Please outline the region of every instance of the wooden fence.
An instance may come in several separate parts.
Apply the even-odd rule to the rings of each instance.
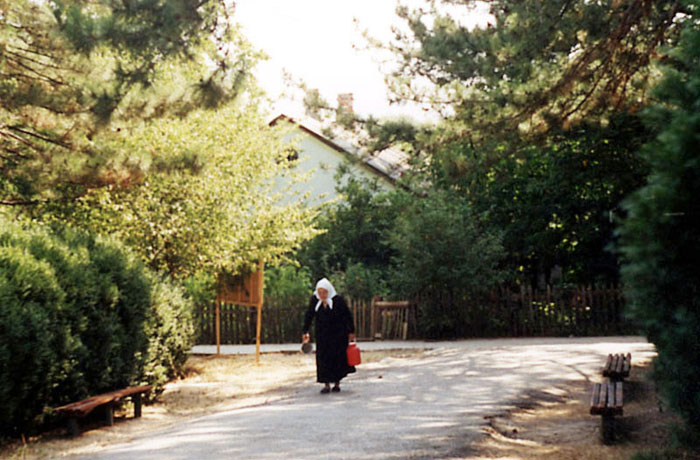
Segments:
[[[548,288],[536,291],[529,287],[495,289],[482,299],[456,298],[445,293],[426,294],[409,302],[397,302],[348,300],[355,322],[356,334],[359,340],[420,338],[421,323],[431,306],[440,305],[448,311],[462,312],[464,316],[459,334],[464,337],[570,336],[612,335],[634,332],[634,327],[623,318],[624,299],[618,286],[590,286],[567,288]],[[299,341],[306,306],[277,305],[271,300],[262,311],[262,343],[291,343]],[[223,304],[221,310],[221,344],[255,344],[256,308]],[[197,317],[198,343],[215,343],[215,309],[213,305],[199,307]]]
[[[428,306],[441,306],[448,309],[462,312],[465,316],[463,327],[459,331],[459,335],[466,337],[491,337],[495,336],[512,337],[535,336],[586,336],[623,334],[635,332],[634,326],[623,318],[624,299],[621,288],[617,286],[587,286],[556,288],[549,286],[539,291],[523,286],[515,289],[500,287],[491,291],[489,295],[482,298],[457,299],[445,293],[423,295],[415,301],[419,304],[419,325],[421,320],[420,315],[424,315],[431,310]]]
[[[529,287],[522,287],[518,290],[500,289],[497,293],[495,305],[499,306],[501,311],[510,315],[509,327],[509,336],[557,336],[568,335],[581,336],[621,334],[631,332],[632,325],[623,318],[624,298],[621,289],[617,286],[599,286],[589,285],[555,289],[549,286],[542,290],[536,291]]]
[[[407,302],[370,302],[362,300],[349,299],[349,304],[354,320],[357,340],[390,339],[403,339],[416,337],[415,308]],[[263,307],[261,339],[263,343],[285,343],[296,342],[300,340],[304,314],[306,306],[292,306],[276,305],[272,302]],[[221,325],[220,336],[222,344],[255,344],[256,308],[227,304],[221,306]],[[197,344],[215,344],[215,304],[199,306],[196,319],[198,332]]]
[[[300,342],[303,322],[304,308],[275,306],[265,306],[262,311],[261,343],[281,343]],[[221,304],[220,321],[221,326],[220,339],[222,344],[254,344],[256,340],[256,323],[257,317],[256,308],[229,304]],[[197,344],[211,344],[216,343],[215,332],[215,304],[199,306],[196,319],[198,332]]]

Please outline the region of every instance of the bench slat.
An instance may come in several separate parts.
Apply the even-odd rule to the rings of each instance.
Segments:
[[[151,385],[143,386],[131,387],[115,391],[115,393],[119,393],[119,397],[123,398],[138,393],[142,393],[151,391],[152,387]]]
[[[600,413],[605,409],[607,402],[607,392],[608,388],[607,385],[602,384],[601,387],[601,392],[598,404],[597,403],[597,408]]]
[[[617,414],[622,416],[623,410],[623,383],[618,381],[615,385],[615,404],[614,409]]]
[[[631,367],[631,353],[627,353],[622,372],[624,376],[629,376],[630,371]]]
[[[623,370],[624,360],[625,362],[625,357],[622,355],[618,355],[618,358],[617,363],[615,368],[615,372],[618,374],[622,374]]]
[[[590,412],[591,415],[603,415],[608,416],[623,415],[623,386],[622,382],[607,382],[605,383],[595,383],[591,397]]]
[[[620,354],[614,354],[616,355],[609,354],[604,368],[603,369],[603,376],[608,377],[615,380],[619,380],[629,376],[631,365],[631,353],[627,353],[626,355]]]
[[[96,407],[118,399],[118,395],[113,392],[100,395],[94,396],[85,400],[69,404],[55,409],[57,412],[73,414],[84,413],[88,413]]]
[[[605,376],[608,371],[609,373],[612,364],[613,356],[612,354],[608,354],[604,368],[604,370],[603,372]]]

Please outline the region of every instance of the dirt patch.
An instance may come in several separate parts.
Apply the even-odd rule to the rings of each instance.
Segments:
[[[0,458],[54,458],[79,454],[93,453],[110,444],[128,441],[134,437],[163,430],[176,425],[181,420],[217,412],[269,403],[292,394],[304,386],[315,384],[315,354],[289,353],[264,353],[256,365],[254,355],[233,355],[215,356],[193,355],[187,360],[184,371],[185,377],[167,384],[155,403],[145,406],[141,419],[133,419],[133,408],[128,404],[116,410],[114,427],[104,427],[101,422],[101,414],[97,413],[93,419],[82,421],[81,426],[83,432],[80,437],[70,438],[63,427],[29,439],[12,443],[0,450]],[[363,363],[377,362],[387,358],[409,358],[421,356],[424,352],[420,350],[393,350],[389,351],[362,351]]]
[[[601,417],[589,415],[591,382],[584,382],[571,386],[563,386],[544,392],[530,392],[514,403],[516,408],[506,413],[485,417],[484,437],[475,444],[473,458],[554,460],[575,459],[589,460],[628,459],[637,453],[653,451],[670,445],[670,427],[678,420],[667,409],[659,398],[651,378],[651,370],[649,362],[634,367],[624,385],[624,416],[616,418],[616,443],[609,446],[603,444],[601,436]],[[664,458],[697,458],[694,453],[683,451],[673,451],[673,456]]]

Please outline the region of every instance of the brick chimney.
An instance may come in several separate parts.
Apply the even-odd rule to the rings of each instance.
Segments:
[[[338,108],[336,117],[336,121],[338,121],[338,118],[347,115],[352,117],[354,115],[353,104],[353,93],[341,93],[343,94],[338,94],[337,98],[338,104]]]

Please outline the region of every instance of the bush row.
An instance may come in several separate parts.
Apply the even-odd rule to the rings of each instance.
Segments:
[[[31,229],[0,218],[0,362],[0,434],[11,435],[29,432],[51,418],[51,408],[95,394],[134,384],[153,384],[157,387],[173,376],[184,363],[193,336],[192,306],[177,287],[147,271],[138,260],[121,246],[113,241],[69,230],[58,233],[35,227]]]

